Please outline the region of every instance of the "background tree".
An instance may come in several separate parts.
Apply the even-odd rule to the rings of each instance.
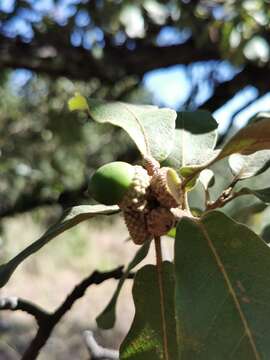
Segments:
[[[213,112],[221,107],[246,88],[252,86],[255,94],[250,101],[244,103],[243,108],[270,91],[266,80],[270,74],[269,61],[269,24],[270,12],[269,1],[161,1],[153,0],[131,1],[37,1],[19,0],[15,1],[2,1],[0,7],[0,57],[1,79],[0,115],[1,129],[1,174],[0,189],[1,199],[0,214],[4,216],[31,209],[37,206],[59,202],[65,206],[75,203],[84,196],[86,180],[96,166],[112,159],[136,159],[136,151],[130,148],[130,143],[120,131],[105,126],[101,129],[84,118],[69,113],[65,102],[76,89],[89,96],[111,100],[117,99],[148,103],[155,100],[145,86],[145,76],[152,71],[180,64],[190,83],[177,108],[193,109],[203,107]],[[235,118],[232,114],[225,133],[230,129]],[[115,130],[121,137],[121,141],[114,142]],[[184,87],[179,83],[179,94]]]

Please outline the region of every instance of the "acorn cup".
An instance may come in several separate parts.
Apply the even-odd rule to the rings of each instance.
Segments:
[[[159,237],[163,235],[166,235],[170,229],[174,227],[175,223],[175,219],[174,215],[170,211],[170,210],[164,207],[160,206],[151,210],[147,216],[147,230],[151,236],[152,237]]]
[[[176,172],[176,171],[171,168],[167,167],[162,167],[152,176],[151,181],[151,185],[150,183],[152,193],[162,206],[169,209],[171,208],[175,208],[179,206],[180,191],[180,187],[181,181]]]
[[[144,243],[146,241],[151,239],[152,237],[150,233],[148,232],[147,228],[146,217],[145,213],[141,212],[131,211],[125,211],[123,212],[125,223],[127,227],[131,238],[135,244],[140,245]]]

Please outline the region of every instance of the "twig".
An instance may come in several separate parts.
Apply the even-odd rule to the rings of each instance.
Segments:
[[[14,311],[19,310],[24,311],[35,317],[39,327],[36,335],[23,355],[22,360],[32,360],[36,359],[41,349],[46,343],[56,325],[61,319],[71,308],[76,301],[83,296],[88,287],[94,284],[98,285],[104,281],[110,279],[120,279],[123,275],[123,267],[119,267],[111,271],[102,273],[103,272],[95,271],[76,286],[59,307],[52,313],[48,313],[33,303],[13,297],[6,298],[0,300],[0,310],[10,310]],[[130,273],[128,278],[133,278],[134,274]]]
[[[83,332],[85,343],[86,345],[92,360],[118,360],[119,358],[119,352],[116,350],[104,348],[99,345],[96,341],[94,337],[93,332],[89,330],[87,330]]]
[[[24,300],[17,297],[6,297],[8,298],[4,298],[0,299],[0,310],[9,310],[16,311],[18,310],[23,311],[33,316],[36,320],[39,325],[44,321],[45,321],[50,314],[36,305],[30,302]]]
[[[235,176],[229,185],[221,194],[216,200],[212,202],[208,201],[206,205],[206,210],[212,210],[214,209],[223,207],[228,203],[237,197],[243,194],[238,192],[233,192],[233,190],[235,186],[239,180],[237,176]]]

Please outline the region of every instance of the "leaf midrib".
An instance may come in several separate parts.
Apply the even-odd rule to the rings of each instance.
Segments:
[[[142,133],[144,140],[146,148],[146,155],[151,156],[150,144],[149,144],[147,136],[144,128],[139,119],[134,113],[125,103],[119,102],[134,118],[138,125]]]
[[[244,330],[247,336],[249,341],[256,360],[261,360],[261,358],[258,352],[252,333],[240,304],[237,297],[228,274],[222,261],[205,227],[201,222],[197,221],[196,221],[202,232],[213,255],[217,265],[220,270],[223,277],[226,285],[230,294],[231,294],[233,301],[239,314]]]

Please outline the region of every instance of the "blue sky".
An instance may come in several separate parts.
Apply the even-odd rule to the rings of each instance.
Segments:
[[[182,66],[175,66],[170,68],[156,71],[146,74],[144,81],[146,87],[154,94],[154,98],[157,104],[161,104],[167,106],[177,109],[186,99],[188,95],[190,87],[190,83]],[[226,127],[232,115],[239,109],[243,107],[257,96],[257,89],[251,86],[248,86],[236,95],[213,114],[219,124],[219,131],[221,132],[226,129]],[[270,111],[270,93],[269,93],[253,103],[238,114],[235,118],[235,124],[237,127],[241,127],[245,125],[249,118],[258,112],[263,111]],[[205,88],[205,95],[210,95],[210,90]]]

